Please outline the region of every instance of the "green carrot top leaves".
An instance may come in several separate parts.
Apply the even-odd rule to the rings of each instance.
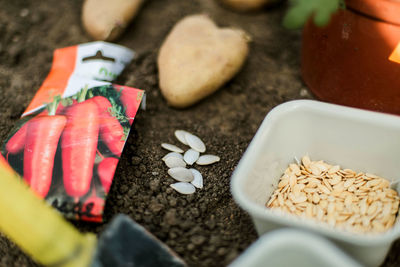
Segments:
[[[320,27],[326,26],[329,23],[331,15],[332,15],[340,8],[345,8],[345,0],[291,0],[291,6],[285,16],[283,22],[284,26],[289,29],[294,29],[301,28],[311,16],[313,16],[313,20],[316,25]]]
[[[64,108],[65,107],[69,106],[73,104],[73,100],[70,98],[62,98],[61,100],[61,104]]]
[[[84,101],[86,100],[86,96],[88,91],[88,85],[87,85],[79,92],[78,93],[77,102],[79,103]]]
[[[61,99],[61,97],[62,96],[58,95],[54,97],[52,102],[46,105],[46,108],[48,112],[48,116],[49,115],[51,116],[56,115],[56,111],[59,103],[60,103]]]

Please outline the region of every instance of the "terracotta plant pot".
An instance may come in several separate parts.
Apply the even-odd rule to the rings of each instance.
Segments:
[[[305,82],[318,99],[324,101],[366,109],[391,113],[400,114],[400,0],[348,0],[346,10],[339,11],[331,20],[328,26],[324,28],[318,28],[313,23],[309,23],[305,26],[303,34],[302,57],[302,75]]]

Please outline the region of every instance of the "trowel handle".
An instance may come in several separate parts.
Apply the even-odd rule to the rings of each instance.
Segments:
[[[10,167],[0,154],[0,230],[5,234],[37,262],[47,266],[89,266],[94,250],[96,243],[96,238],[94,234],[81,234],[56,211],[33,193],[25,183]]]

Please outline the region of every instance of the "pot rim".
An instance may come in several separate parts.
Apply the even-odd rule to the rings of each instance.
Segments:
[[[346,4],[348,8],[359,12],[363,14],[382,21],[396,25],[400,25],[400,0],[346,0]]]

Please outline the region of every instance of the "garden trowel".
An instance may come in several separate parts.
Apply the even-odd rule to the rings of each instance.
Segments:
[[[186,264],[167,247],[148,232],[144,228],[133,221],[128,216],[119,215],[115,217],[98,239],[94,233],[81,233],[68,222],[55,210],[34,194],[17,174],[15,174],[0,155],[0,230],[5,234],[37,262],[47,266],[86,266],[101,267],[110,266],[115,267],[124,266],[156,266],[160,267],[167,266],[186,266]]]

